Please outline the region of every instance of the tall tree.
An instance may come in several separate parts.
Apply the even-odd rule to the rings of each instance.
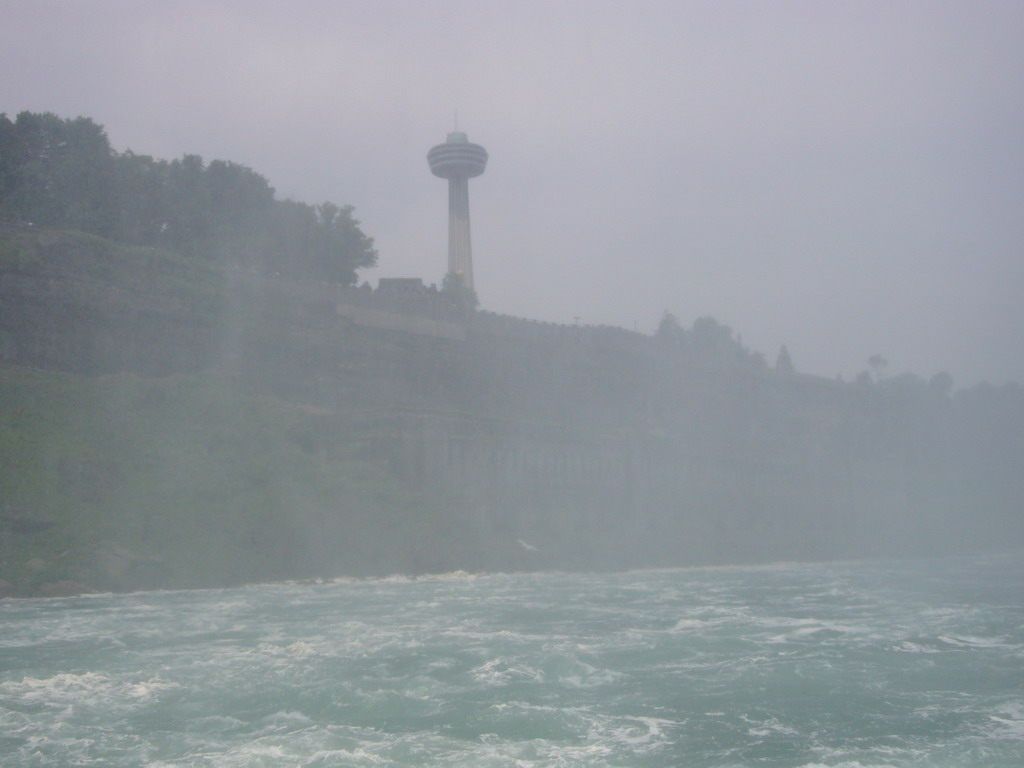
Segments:
[[[477,308],[479,304],[478,298],[474,290],[468,286],[462,276],[453,272],[448,272],[443,279],[440,293],[453,308],[460,312],[469,312]]]
[[[4,160],[0,182],[5,186],[0,192],[0,208],[5,216],[39,224],[86,231],[107,235],[114,228],[115,212],[112,184],[114,156],[103,128],[87,118],[62,119],[51,113],[37,114],[22,111],[11,125],[4,115],[5,124],[0,131]]]
[[[786,345],[784,343],[780,348],[775,365],[775,369],[777,372],[789,374],[795,373],[795,369],[789,352]]]
[[[330,202],[325,202],[316,208],[317,232],[313,255],[313,264],[319,278],[336,283],[351,284],[356,281],[356,269],[375,266],[377,257],[372,238],[367,237],[361,230],[352,215],[353,206],[340,207]]]

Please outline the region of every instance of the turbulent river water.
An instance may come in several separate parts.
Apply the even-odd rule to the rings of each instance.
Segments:
[[[0,601],[0,766],[303,766],[834,766],[1024,766],[1024,553],[986,557],[582,574],[549,573],[288,583],[229,589]]]

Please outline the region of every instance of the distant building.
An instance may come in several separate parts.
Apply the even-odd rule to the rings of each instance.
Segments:
[[[481,175],[485,169],[489,154],[481,145],[469,143],[466,133],[456,131],[448,134],[446,142],[430,149],[427,157],[432,174],[449,180],[449,255],[448,272],[459,276],[466,287],[474,291],[468,193],[468,179]]]

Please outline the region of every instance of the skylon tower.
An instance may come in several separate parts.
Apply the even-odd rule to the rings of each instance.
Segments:
[[[448,134],[446,142],[430,149],[427,156],[432,174],[449,180],[449,256],[448,271],[460,277],[467,288],[474,289],[470,230],[468,191],[468,179],[483,174],[489,155],[481,145],[469,143],[466,133],[456,131]]]

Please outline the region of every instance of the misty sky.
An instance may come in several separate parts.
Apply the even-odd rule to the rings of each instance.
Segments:
[[[105,126],[115,148],[170,159],[189,153],[246,164],[269,179],[281,197],[350,204],[380,252],[379,266],[363,277],[418,276],[439,283],[447,266],[447,183],[430,175],[424,155],[453,128],[453,120],[492,156],[486,174],[470,182],[475,281],[484,309],[560,322],[605,323],[651,332],[666,309],[687,326],[704,314],[730,325],[771,363],[785,342],[799,371],[851,378],[875,352],[890,360],[888,374],[950,372],[959,386],[1024,379],[1024,2],[486,2],[285,2],[0,0],[0,110],[12,117],[22,109],[88,116]]]

